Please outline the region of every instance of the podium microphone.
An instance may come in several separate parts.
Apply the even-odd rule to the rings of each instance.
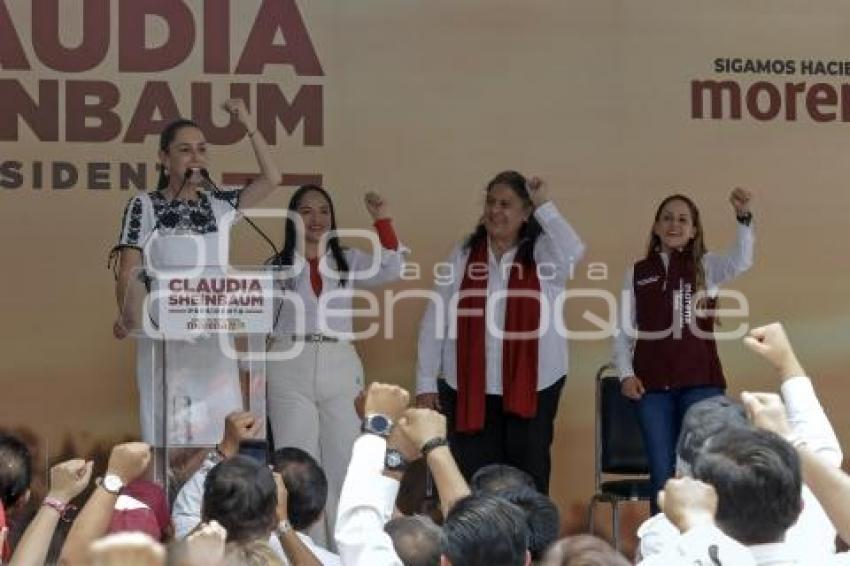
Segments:
[[[199,171],[201,176],[206,182],[212,191],[213,195],[228,203],[234,210],[238,211],[237,205],[231,200],[231,196],[220,188],[212,179],[207,169],[201,168]],[[267,242],[274,252],[274,258],[279,258],[280,252],[270,238],[249,218],[243,215],[244,220]],[[186,172],[191,175],[191,169]],[[246,183],[242,190],[248,185]]]

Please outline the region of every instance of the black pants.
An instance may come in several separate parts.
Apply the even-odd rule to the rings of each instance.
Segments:
[[[537,488],[540,492],[548,494],[551,463],[550,448],[553,439],[554,421],[566,375],[551,386],[538,392],[538,406],[536,415],[529,419],[507,414],[503,411],[501,395],[486,395],[485,421],[483,430],[469,434],[455,432],[457,393],[443,379],[438,382],[440,403],[448,425],[448,438],[452,453],[467,482],[479,468],[495,463],[507,464],[525,471],[533,477]]]

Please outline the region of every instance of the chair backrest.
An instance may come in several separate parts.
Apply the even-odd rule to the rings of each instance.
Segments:
[[[597,483],[601,473],[638,475],[650,473],[643,443],[634,402],[625,397],[621,393],[619,377],[610,363],[600,368],[596,378],[596,456]]]

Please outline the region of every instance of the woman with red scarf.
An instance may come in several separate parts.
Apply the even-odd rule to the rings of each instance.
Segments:
[[[487,184],[483,215],[473,234],[454,250],[446,264],[452,276],[438,278],[435,296],[421,322],[418,349],[417,378],[417,405],[444,411],[449,423],[448,439],[453,454],[467,480],[478,468],[495,463],[509,464],[530,473],[541,493],[548,493],[550,462],[549,452],[560,395],[566,378],[567,342],[555,321],[554,308],[574,265],[583,256],[584,244],[548,197],[546,188],[540,178],[527,179],[516,171],[504,171]]]

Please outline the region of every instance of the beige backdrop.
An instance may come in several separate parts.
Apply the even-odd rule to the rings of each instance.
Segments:
[[[360,198],[366,189],[379,189],[390,200],[398,231],[426,274],[473,225],[480,214],[482,185],[496,172],[511,167],[546,178],[554,200],[589,245],[573,285],[618,291],[623,269],[642,253],[655,204],[666,194],[679,190],[695,197],[704,215],[708,245],[715,250],[731,243],[735,222],[726,195],[737,184],[754,190],[758,241],[756,267],[733,284],[750,298],[750,324],[784,320],[842,440],[850,440],[847,392],[842,381],[848,362],[847,237],[846,122],[816,123],[801,111],[796,119],[691,120],[690,81],[725,77],[746,86],[760,79],[783,85],[788,76],[715,75],[712,62],[717,57],[839,60],[845,54],[849,6],[837,0],[805,5],[785,0],[730,2],[508,0],[300,1],[299,8],[326,75],[322,77],[296,77],[289,66],[269,65],[262,76],[202,75],[200,47],[180,67],[154,76],[116,73],[116,14],[112,14],[110,57],[94,70],[71,77],[50,70],[36,60],[32,49],[30,1],[6,1],[33,70],[0,70],[0,79],[18,79],[29,88],[44,78],[107,80],[121,87],[121,116],[127,121],[144,80],[167,80],[185,109],[188,95],[186,80],[214,83],[217,100],[224,100],[227,82],[278,83],[291,94],[302,84],[324,85],[324,146],[305,148],[300,128],[290,137],[279,127],[275,156],[285,172],[319,172],[334,195],[342,227],[365,227],[369,222]],[[0,189],[0,261],[4,267],[0,333],[1,425],[29,426],[55,451],[66,434],[84,440],[137,433],[132,345],[112,339],[113,279],[105,267],[128,191],[31,190],[26,183],[19,189]],[[609,357],[608,341],[572,343],[570,373],[561,405],[554,450],[554,493],[562,508],[589,498],[592,484],[593,374]],[[22,121],[20,141],[0,143],[0,160],[155,162],[156,139],[140,143],[40,143]],[[391,343],[375,338],[359,345],[369,378],[412,386],[417,322],[425,304],[410,301],[397,309],[398,333]],[[726,343],[720,349],[732,390],[777,389],[770,372],[738,343]],[[255,169],[246,140],[235,145],[212,148],[217,171]],[[256,0],[232,2],[233,58],[237,57],[260,2]],[[268,254],[262,242],[242,226],[234,236],[238,261],[255,261]],[[63,1],[63,42],[79,42],[81,0]],[[590,329],[581,316],[586,309],[600,312],[599,304],[577,301],[568,307],[568,324]],[[610,270],[607,281],[588,281],[587,262],[604,262]],[[798,77],[794,80],[841,85],[843,77]],[[284,206],[292,188],[281,188],[268,205]],[[396,286],[392,289],[432,286],[429,278]],[[149,21],[152,42],[163,33],[161,23]],[[187,1],[200,25],[201,1]],[[277,240],[283,231],[275,223],[264,223]]]

